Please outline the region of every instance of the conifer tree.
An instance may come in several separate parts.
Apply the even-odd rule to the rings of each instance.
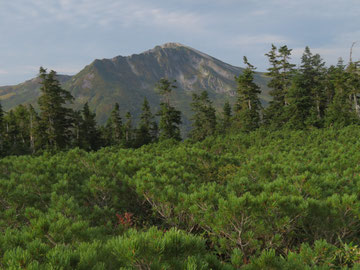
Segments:
[[[13,155],[17,155],[22,154],[21,152],[22,148],[21,146],[20,131],[14,111],[15,110],[11,110],[6,114],[5,119],[6,132],[5,141],[5,146],[7,153],[8,154]]]
[[[301,75],[302,73],[303,86],[308,89],[312,102],[313,102],[310,114],[311,119],[309,119],[308,124],[318,127],[323,127],[323,122],[324,114],[326,107],[325,79],[326,72],[325,63],[322,59],[319,54],[313,55],[310,50],[308,46],[307,46],[302,57],[302,63],[300,69]]]
[[[87,101],[83,106],[83,110],[81,112],[82,116],[82,120],[80,126],[80,147],[86,150],[97,150],[100,146],[100,133],[96,126],[96,114],[91,112],[89,108]]]
[[[28,109],[23,105],[19,105],[13,109],[15,119],[17,127],[18,127],[18,132],[17,136],[18,140],[17,154],[28,154],[30,149],[30,140],[29,142],[30,134],[30,125],[29,127],[30,121],[30,117]]]
[[[352,99],[353,103],[353,108],[358,118],[360,118],[360,107],[359,103],[360,87],[360,70],[359,65],[360,67],[360,61],[354,63],[350,57],[350,61],[346,71],[348,74],[348,85],[350,92],[350,98]]]
[[[177,110],[170,103],[170,95],[173,89],[177,87],[173,84],[177,81],[170,82],[168,79],[162,78],[156,86],[156,88],[162,97],[162,101],[160,104],[160,109],[157,114],[160,118],[159,127],[159,139],[162,140],[170,139],[181,140],[180,131],[179,125],[182,123],[181,118],[181,112]]]
[[[120,107],[118,103],[115,103],[115,105],[107,122],[105,128],[105,136],[104,134],[105,140],[107,145],[112,145],[121,144],[123,140],[123,127],[122,120],[120,114]]]
[[[278,50],[276,46],[272,45],[271,51],[269,53],[265,54],[268,58],[270,63],[267,74],[271,79],[267,86],[272,89],[269,94],[273,97],[269,104],[264,113],[264,123],[267,125],[271,125],[275,128],[281,127],[286,121],[284,113],[284,108],[288,103],[285,97],[291,84],[291,80],[294,70],[295,65],[289,62],[292,50],[287,47],[286,45],[281,47]]]
[[[73,129],[73,141],[74,139],[73,145],[74,147],[78,147],[81,148],[81,142],[80,131],[82,122],[82,118],[81,111],[77,110],[76,109],[73,113],[74,124]]]
[[[235,78],[237,82],[237,98],[235,106],[235,115],[234,113],[235,120],[234,124],[236,128],[239,128],[244,131],[250,131],[254,130],[259,127],[260,123],[260,117],[261,103],[259,98],[259,94],[261,93],[260,87],[254,83],[254,78],[255,68],[248,61],[246,57],[244,57],[244,62],[247,67],[244,69],[243,73],[236,77]]]
[[[222,134],[226,133],[229,128],[231,127],[232,119],[232,110],[229,101],[226,101],[224,104],[222,114],[219,125],[218,129],[218,133]]]
[[[153,142],[157,142],[159,137],[159,130],[158,123],[154,120],[152,123],[150,131],[150,135],[152,139]]]
[[[311,116],[311,111],[313,107],[313,102],[310,90],[304,83],[303,76],[300,72],[297,72],[293,79],[293,83],[289,90],[287,94],[288,106],[286,106],[284,113],[286,116],[286,120],[287,120],[286,124],[289,128],[294,129],[302,129],[306,127],[310,116]]]
[[[41,80],[41,86],[40,90],[42,94],[38,100],[40,111],[40,120],[41,122],[44,140],[47,148],[56,149],[62,149],[66,148],[70,145],[72,134],[73,121],[72,117],[73,113],[71,109],[64,107],[65,103],[73,101],[73,96],[67,91],[61,88],[60,84],[56,76],[56,72],[52,70],[48,74],[44,68],[40,67],[39,76]]]
[[[304,128],[307,126],[323,127],[323,122],[324,112],[326,107],[325,80],[326,69],[324,67],[325,64],[319,54],[313,55],[307,46],[302,57],[302,62],[299,70],[295,74],[293,78],[292,84],[286,96],[289,105],[285,108],[286,112],[286,117],[288,124],[291,128],[300,129]]]
[[[358,123],[359,120],[353,108],[353,101],[351,98],[351,89],[348,84],[349,80],[349,74],[346,70],[346,68],[341,58],[336,67],[332,65],[329,69],[327,74],[328,78],[327,80],[328,84],[328,97],[329,95],[328,103],[329,103],[325,112],[325,127],[334,126],[341,127],[356,123]]]
[[[141,146],[152,142],[156,140],[156,132],[154,135],[154,131],[157,129],[157,125],[151,112],[150,106],[148,101],[145,97],[144,100],[142,107],[142,113],[141,113],[139,126],[136,132],[136,144],[135,142],[136,147],[140,147]]]
[[[285,45],[278,49],[279,55],[278,53],[279,61],[280,73],[281,79],[281,83],[283,91],[283,95],[286,96],[287,91],[291,84],[291,81],[294,70],[295,64],[292,64],[289,62],[291,58],[291,53],[292,49],[290,49]],[[287,105],[287,102],[285,97],[284,102],[284,104]]]
[[[29,106],[28,104],[29,118],[29,134],[30,150],[33,155],[40,146],[39,143],[40,134],[39,133],[39,121],[40,121],[39,117],[37,113],[31,104]]]
[[[126,147],[132,147],[133,137],[132,119],[131,113],[129,112],[127,112],[125,116],[126,121],[124,125],[124,143]]]
[[[194,113],[192,118],[193,124],[192,123],[193,128],[190,134],[191,138],[195,140],[195,141],[199,141],[204,139],[208,136],[214,135],[216,130],[216,119],[215,110],[209,98],[207,91],[203,91],[199,95],[195,93],[193,95],[193,100],[191,104],[192,109]]]

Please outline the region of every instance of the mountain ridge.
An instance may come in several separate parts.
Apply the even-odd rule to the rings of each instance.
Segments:
[[[173,102],[183,113],[185,124],[189,122],[191,115],[191,110],[190,106],[192,93],[205,90],[209,92],[209,96],[214,102],[215,106],[219,111],[226,99],[232,101],[236,90],[236,83],[234,77],[242,73],[243,68],[230,65],[218,59],[183,44],[174,42],[169,42],[138,54],[133,54],[129,56],[117,56],[110,58],[96,59],[73,76],[59,75],[63,87],[71,92],[76,101],[71,106],[79,110],[85,102],[89,103],[90,108],[96,112],[98,123],[103,124],[106,120],[115,102],[119,102],[122,115],[129,111],[137,118],[140,112],[142,101],[146,96],[154,112],[158,107],[160,98],[154,89],[160,78],[165,77],[172,79],[176,79],[178,88],[173,92]],[[0,99],[5,110],[8,110],[19,104],[28,103],[36,104],[36,100],[40,94],[38,82],[35,78],[18,85],[0,87]],[[264,104],[270,99],[266,85],[268,80],[262,73],[255,73],[255,82],[259,84],[262,90],[261,98]]]

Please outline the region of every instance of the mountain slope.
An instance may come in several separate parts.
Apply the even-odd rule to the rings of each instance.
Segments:
[[[191,115],[190,105],[192,93],[207,90],[216,107],[220,109],[226,99],[232,101],[236,87],[234,76],[239,75],[243,69],[225,63],[208,55],[186,46],[176,43],[168,43],[139,54],[135,54],[127,57],[119,56],[109,59],[96,60],[72,77],[66,77],[60,76],[64,88],[71,91],[76,100],[72,107],[79,109],[86,101],[96,112],[100,124],[105,122],[115,102],[119,102],[122,113],[130,111],[135,117],[139,115],[143,98],[147,97],[154,111],[159,105],[159,95],[154,91],[154,86],[163,76],[172,79],[176,79],[178,88],[173,92],[173,103],[183,112],[185,125],[187,124]],[[3,107],[7,110],[20,103],[34,103],[39,95],[36,78],[17,86],[7,87],[0,87],[0,97]],[[256,73],[255,80],[262,88],[261,100],[266,103],[269,99],[266,83],[267,79],[260,73]]]
[[[39,87],[40,89],[40,78],[34,78],[25,82],[17,85],[11,86],[4,86],[0,87],[0,100],[4,110],[9,110],[14,107],[20,104],[28,104],[26,103],[36,104],[38,98],[40,94]],[[64,75],[57,75],[59,82],[63,84],[72,78],[72,76]]]

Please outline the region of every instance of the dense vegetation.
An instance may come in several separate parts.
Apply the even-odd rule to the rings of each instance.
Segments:
[[[80,111],[74,111],[65,106],[72,98],[70,93],[61,88],[54,71],[47,73],[45,69],[40,69],[42,95],[39,99],[39,113],[31,107],[21,106],[5,114],[0,110],[1,155],[5,157],[0,160],[0,267],[8,269],[211,269],[323,269],[360,268],[360,163],[359,142],[360,132],[358,97],[360,86],[358,63],[351,60],[346,67],[340,60],[338,65],[326,68],[319,55],[313,55],[306,47],[299,69],[289,62],[291,50],[284,46],[278,49],[274,45],[267,55],[271,65],[269,72],[272,100],[267,108],[263,109],[259,100],[260,89],[254,82],[254,68],[244,56],[246,70],[235,78],[238,87],[233,109],[227,101],[221,115],[217,115],[207,92],[193,95],[193,128],[187,140],[180,142],[181,113],[172,103],[171,94],[177,83],[164,78],[155,86],[163,99],[159,111],[153,113],[146,99],[143,104],[140,120],[135,128],[130,112],[123,119],[116,103],[105,126],[98,127],[88,104]]]
[[[319,54],[313,55],[306,46],[301,64],[297,69],[291,62],[291,50],[284,46],[278,48],[273,45],[267,56],[270,64],[267,74],[270,80],[268,85],[271,90],[269,93],[272,97],[268,107],[263,108],[259,98],[261,93],[260,88],[254,81],[255,69],[244,56],[245,70],[235,78],[237,85],[237,94],[233,101],[224,103],[224,111],[217,114],[207,92],[198,93],[194,92],[191,107],[193,112],[192,121],[192,129],[188,135],[194,141],[200,141],[210,135],[241,131],[250,132],[262,126],[270,130],[282,128],[292,129],[325,128],[333,126],[341,127],[359,123],[360,115],[359,97],[360,87],[359,62],[350,61],[347,65],[340,59],[337,65],[327,68]],[[120,105],[116,103],[104,126],[98,127],[95,120],[96,116],[85,102],[82,110],[75,111],[66,106],[74,100],[70,92],[62,89],[54,70],[47,73],[45,69],[40,68],[39,78],[41,82],[41,95],[38,100],[39,113],[30,105],[21,105],[6,113],[0,108],[0,156],[42,153],[49,150],[54,152],[78,147],[87,150],[97,150],[105,146],[121,145],[127,148],[136,148],[149,143],[169,139],[181,140],[180,128],[182,123],[182,113],[174,105],[173,91],[176,87],[176,81],[163,78],[154,86],[161,98],[160,108],[157,112],[152,111],[148,101],[144,99],[140,119],[134,120],[129,112],[124,116],[120,116]],[[230,103],[235,105],[232,109]]]
[[[9,157],[0,160],[0,231],[0,266],[4,268],[103,269],[118,269],[124,267],[147,269],[229,269],[241,267],[245,269],[277,268],[292,269],[353,267],[360,259],[360,211],[359,198],[360,179],[359,126],[350,126],[341,130],[329,129],[308,131],[270,132],[262,130],[223,137],[210,137],[199,143],[180,143],[170,140],[136,149],[104,148],[96,152],[88,152],[78,149],[52,155]]]

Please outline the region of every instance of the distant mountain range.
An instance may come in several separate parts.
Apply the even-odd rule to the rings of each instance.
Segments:
[[[119,56],[109,59],[95,60],[74,76],[59,75],[59,79],[65,89],[69,90],[76,99],[72,106],[76,109],[81,109],[85,101],[89,103],[91,109],[96,112],[98,123],[103,124],[109,115],[115,102],[119,102],[122,116],[129,110],[135,118],[139,115],[144,97],[148,99],[153,111],[157,110],[160,99],[154,88],[156,83],[163,77],[171,79],[176,79],[178,88],[174,91],[172,99],[175,106],[183,112],[183,121],[186,126],[191,116],[191,110],[190,106],[192,93],[207,90],[217,109],[221,109],[226,99],[231,102],[235,100],[236,84],[234,77],[242,73],[243,69],[225,63],[206,54],[184,45],[177,43],[168,43],[142,53],[125,57]],[[18,85],[0,87],[0,99],[4,109],[9,110],[17,105],[31,103],[35,105],[40,94],[38,77]],[[270,99],[267,86],[268,79],[261,73],[256,73],[255,81],[262,89],[261,99],[263,103],[267,103]]]

